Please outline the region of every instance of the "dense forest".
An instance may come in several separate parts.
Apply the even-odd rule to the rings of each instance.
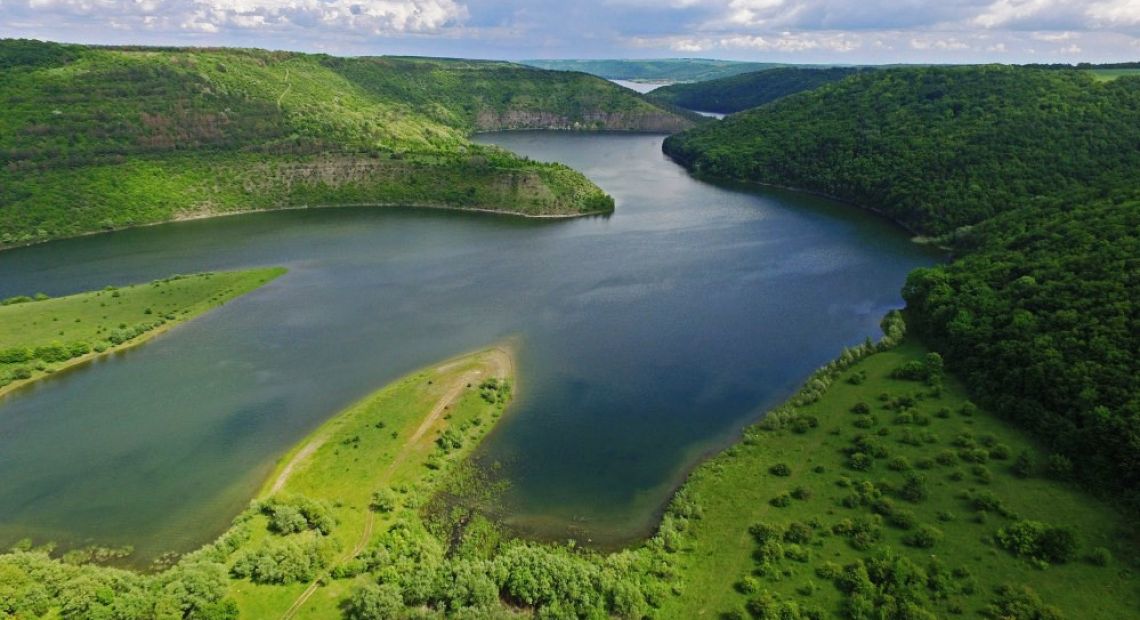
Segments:
[[[598,78],[580,74],[546,71],[506,63],[403,58],[344,58],[257,50],[152,48],[100,48],[16,40],[0,41],[0,107],[0,245],[20,244],[93,231],[204,214],[288,206],[393,203],[560,215],[610,211],[613,202],[586,178],[563,166],[525,161],[499,149],[471,144],[466,137],[475,130],[529,128],[672,131],[692,125],[692,120]]]
[[[1140,261],[1140,190],[1133,175],[1140,165],[1140,79],[1126,77],[1102,83],[1082,71],[986,66],[982,67],[904,69],[870,72],[666,139],[665,151],[698,174],[794,187],[824,193],[879,210],[919,233],[940,237],[959,256],[952,264],[914,272],[903,291],[913,326],[945,355],[950,368],[964,376],[979,400],[1028,429],[1053,450],[1056,467],[1140,510]]]
[[[841,80],[855,74],[864,69],[848,67],[822,68],[805,67],[780,67],[700,82],[673,84],[656,89],[648,95],[651,99],[676,105],[687,109],[729,114],[766,104],[789,95],[814,89],[825,84]]]

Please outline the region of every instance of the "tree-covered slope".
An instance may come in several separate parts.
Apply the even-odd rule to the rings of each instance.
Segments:
[[[1038,196],[1135,186],[1131,179],[1140,162],[1140,81],[1128,79],[1099,84],[1089,75],[1074,71],[1051,71],[999,66],[905,69],[868,72],[672,137],[665,142],[665,152],[698,173],[796,187],[828,194],[880,210],[920,233],[938,235],[978,222]]]
[[[982,402],[1030,430],[1055,451],[1053,465],[1140,509],[1140,268],[1140,186],[1134,176],[1140,165],[1140,79],[1124,78],[1105,84],[1082,72],[1003,67],[892,70],[864,74],[666,139],[665,151],[697,172],[819,191],[882,211],[919,232],[943,236],[959,257],[952,264],[914,272],[903,290],[912,324],[941,351]]]
[[[847,67],[824,68],[802,67],[779,67],[700,82],[672,84],[655,90],[648,95],[651,99],[679,106],[688,109],[729,114],[766,104],[789,95],[813,89],[826,84],[844,79],[863,69]]]
[[[550,128],[672,132],[690,126],[691,121],[601,79],[500,63],[398,58],[350,58],[238,49],[101,48],[11,40],[0,44],[0,245],[26,243],[98,230],[206,214],[290,206],[394,203],[495,210],[537,215],[568,215],[610,210],[613,203],[594,184],[564,166],[526,161],[497,149],[470,144],[466,135],[481,129]]]

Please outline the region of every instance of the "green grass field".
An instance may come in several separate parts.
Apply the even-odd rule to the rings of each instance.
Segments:
[[[173,277],[149,283],[77,294],[59,298],[27,297],[8,299],[0,309],[0,394],[96,356],[138,344],[177,324],[191,319],[234,298],[253,290],[286,272],[281,267],[242,271],[211,273]]]
[[[920,587],[925,607],[939,617],[979,617],[995,597],[995,588],[1003,584],[1028,585],[1068,618],[1134,618],[1140,609],[1133,527],[1112,508],[1065,483],[1047,477],[1045,456],[1009,425],[967,405],[963,387],[948,377],[938,397],[924,383],[890,378],[891,371],[908,361],[923,359],[926,351],[913,340],[895,349],[870,356],[843,373],[818,402],[797,409],[800,415],[815,418],[817,428],[749,430],[744,441],[699,468],[686,486],[703,507],[703,518],[693,521],[677,560],[684,593],[667,601],[660,614],[664,618],[714,618],[723,613],[743,613],[749,601],[761,598],[764,591],[800,607],[840,616],[851,598],[826,577],[825,562],[843,567],[888,549],[922,568],[937,560],[946,572],[959,571],[944,594]],[[991,492],[1012,516],[1073,528],[1080,544],[1075,558],[1063,564],[1045,565],[1013,555],[992,542],[998,530],[1016,521],[993,510],[979,512],[970,497]],[[852,469],[846,451],[858,435],[867,436],[881,453],[865,471]],[[789,533],[766,553],[778,555],[763,564],[755,558],[760,545],[748,528],[759,522]],[[855,549],[853,538],[832,532],[845,519],[864,520],[872,526],[871,541],[865,550]],[[913,503],[898,496],[910,474],[924,476],[926,498]],[[942,538],[926,549],[905,543],[925,524],[940,530]],[[1023,450],[1035,464],[1027,478],[1018,477],[1011,470]],[[1113,556],[1104,567],[1091,564],[1085,557],[1100,546]],[[887,409],[899,396],[915,399],[913,407]],[[859,402],[870,406],[869,416],[851,413]],[[863,372],[867,379],[857,386],[845,380]],[[788,466],[789,475],[771,473],[779,463]],[[891,522],[914,522],[906,530]],[[965,462],[960,455],[983,462]]]

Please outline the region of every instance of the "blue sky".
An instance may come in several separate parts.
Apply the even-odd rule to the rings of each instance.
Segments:
[[[515,59],[534,58],[646,58],[691,56],[786,62],[880,63],[903,62],[1092,62],[1140,60],[1140,0],[533,0],[0,0],[0,36],[111,44],[233,45],[346,54],[413,54]]]

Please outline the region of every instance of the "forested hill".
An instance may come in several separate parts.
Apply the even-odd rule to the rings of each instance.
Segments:
[[[960,257],[949,265],[914,272],[904,290],[910,321],[969,382],[978,399],[1032,431],[1055,452],[1049,464],[1056,472],[1070,473],[1140,510],[1140,257],[1140,187],[1140,79],[1124,77],[1104,83],[1083,72],[988,66],[886,70],[859,75],[666,139],[665,152],[698,173],[819,191],[882,211],[919,232],[943,236]]]
[[[688,109],[729,114],[766,104],[789,95],[813,89],[825,84],[841,80],[864,69],[849,67],[817,68],[809,67],[781,67],[699,82],[673,84],[656,89],[648,95],[651,99],[679,106]]]
[[[900,69],[867,72],[670,138],[665,144],[666,153],[701,174],[798,187],[832,195],[882,211],[916,231],[937,236],[980,221],[1042,195],[1132,188],[1140,159],[1140,80],[1126,79],[1099,84],[1089,75],[1074,71],[1050,71],[1000,66]]]
[[[103,229],[233,211],[307,205],[400,204],[484,209],[539,215],[568,215],[611,210],[613,202],[580,174],[563,166],[525,161],[503,151],[470,143],[466,136],[477,130],[534,128],[671,132],[691,126],[693,121],[604,80],[587,75],[547,71],[507,63],[415,58],[349,58],[243,49],[109,48],[3,39],[0,54],[0,246],[33,242]]]

